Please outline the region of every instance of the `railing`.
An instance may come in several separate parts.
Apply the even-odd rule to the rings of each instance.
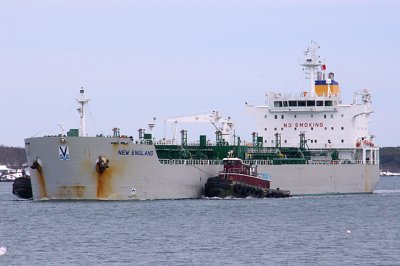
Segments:
[[[280,153],[280,149],[278,148],[264,147],[258,148],[260,147],[251,147],[247,149],[247,153],[270,154]]]
[[[344,160],[340,160],[322,161],[314,161],[310,160],[309,159],[308,164],[314,164],[312,165],[319,164],[319,165],[326,164],[357,164],[375,165],[379,165],[379,161],[374,161],[376,162],[370,161],[363,162],[363,160],[350,160],[346,159]]]
[[[152,143],[150,144],[154,144],[160,146],[166,145],[164,146],[173,145],[177,145],[182,146],[182,144],[176,140],[157,140],[159,141],[152,140]],[[188,147],[199,147],[200,145],[200,141],[190,141],[192,142],[186,142],[188,143],[185,145],[183,146]],[[205,147],[217,146],[221,146],[216,142],[207,140],[206,144],[205,142]],[[241,146],[247,146],[252,145],[252,142],[241,141]],[[231,145],[232,147],[232,144],[228,144]]]
[[[220,174],[240,174],[242,172],[241,168],[230,168],[232,169],[228,169],[228,171],[220,171]]]
[[[204,160],[182,159],[159,159],[160,163],[166,165],[223,165],[223,160]],[[364,164],[369,165],[379,165],[379,161],[374,162],[370,161],[366,161],[365,163],[361,160],[342,160],[320,161],[314,161],[310,160],[305,164],[316,165],[326,165],[349,164],[355,164],[360,165]],[[274,165],[273,160],[244,160],[243,163],[250,165]],[[291,163],[289,163],[284,165],[287,165]],[[293,165],[297,163],[292,163]]]
[[[223,165],[223,161],[221,160],[205,160],[179,159],[161,159],[159,160],[161,164],[170,165]]]
[[[273,164],[271,160],[244,160],[243,162],[244,164],[253,165],[271,165]]]

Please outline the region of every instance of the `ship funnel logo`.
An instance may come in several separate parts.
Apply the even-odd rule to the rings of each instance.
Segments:
[[[68,146],[60,146],[59,149],[59,159],[62,160],[70,160],[70,157],[69,150]]]

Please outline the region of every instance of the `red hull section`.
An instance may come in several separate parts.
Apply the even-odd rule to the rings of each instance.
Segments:
[[[219,177],[225,179],[236,182],[243,183],[248,185],[257,187],[265,189],[270,189],[270,181],[260,178],[257,173],[257,168],[247,164],[244,164],[241,159],[235,158],[228,158],[223,160],[224,167],[224,171],[219,173]]]
[[[229,173],[220,173],[219,176],[221,178],[236,182],[242,183],[253,186],[265,189],[269,189],[270,187],[270,182],[269,180],[265,180],[258,177],[243,174]]]

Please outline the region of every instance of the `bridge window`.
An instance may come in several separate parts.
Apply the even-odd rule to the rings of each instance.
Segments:
[[[289,107],[297,107],[297,101],[289,101]]]
[[[280,101],[275,101],[274,103],[274,107],[282,107],[282,102]]]
[[[316,104],[318,106],[323,106],[323,101],[317,101]]]
[[[305,107],[306,106],[306,102],[304,101],[298,101],[298,106],[301,107]]]
[[[325,101],[325,106],[332,106],[332,104],[333,106],[332,101]]]
[[[286,107],[288,106],[288,102],[287,101],[283,101],[283,106]]]
[[[307,106],[315,106],[315,101],[307,101]]]

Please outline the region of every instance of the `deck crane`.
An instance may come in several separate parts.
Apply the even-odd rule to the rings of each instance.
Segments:
[[[211,123],[216,129],[219,134],[221,134],[222,138],[230,144],[233,145],[234,139],[234,131],[233,129],[234,125],[232,121],[230,121],[230,116],[226,119],[219,115],[219,111],[214,111],[210,112],[205,112],[191,115],[187,115],[167,118],[164,120],[164,124],[168,123],[174,123],[174,127],[173,140],[177,139],[176,138],[177,130],[177,123]]]

